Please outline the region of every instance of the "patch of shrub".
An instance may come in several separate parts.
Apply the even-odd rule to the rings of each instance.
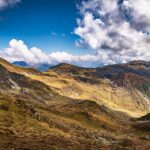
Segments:
[[[149,90],[149,84],[145,83],[143,85],[143,90],[146,92],[150,91]]]
[[[10,105],[8,103],[4,103],[0,105],[0,108],[6,111],[9,111],[10,109]]]

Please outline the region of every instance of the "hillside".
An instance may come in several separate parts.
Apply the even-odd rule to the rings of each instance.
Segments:
[[[150,149],[149,141],[150,135],[149,122],[137,122],[136,119],[131,117],[132,111],[135,110],[135,114],[146,114],[147,110],[143,108],[143,111],[137,111],[140,107],[135,108],[127,103],[119,103],[120,96],[124,97],[123,92],[124,89],[115,86],[113,82],[107,79],[99,78],[93,78],[91,75],[95,74],[96,70],[92,69],[79,68],[74,66],[64,64],[59,66],[54,67],[45,73],[40,73],[30,72],[27,67],[26,69],[14,66],[3,60],[0,65],[0,145],[2,150],[10,149],[10,150],[14,149],[18,150],[22,149],[37,150],[45,150],[49,149],[68,150],[88,149],[92,150],[99,149],[142,149]],[[108,94],[112,89],[120,93],[110,101]],[[69,93],[70,88],[73,92]],[[70,67],[72,71],[70,75]],[[63,73],[60,69],[64,69]],[[82,95],[78,95],[79,91]],[[131,112],[129,108],[133,109]],[[128,108],[122,108],[128,106]],[[125,112],[121,112],[122,109]],[[77,95],[72,95],[76,93]]]
[[[132,62],[128,64],[115,65],[103,67],[104,68],[89,69],[73,66],[69,64],[61,64],[56,66],[45,72],[45,77],[36,76],[36,79],[52,87],[54,91],[62,95],[72,98],[81,99],[85,100],[88,99],[96,102],[99,104],[104,104],[105,106],[115,110],[122,111],[134,116],[142,116],[150,111],[150,85],[149,72],[150,74],[149,67],[150,67],[146,62],[141,63],[137,61],[136,62]]]
[[[10,97],[6,97],[1,96],[0,101],[0,144],[2,150],[16,148],[14,149],[45,150],[50,149],[69,150],[88,149],[92,150],[99,149],[116,149],[121,148],[132,149],[140,147],[142,149],[150,149],[149,140],[149,132],[146,132],[140,129],[133,128],[133,123],[126,120],[119,120],[126,115],[118,113],[120,117],[116,119],[117,112],[110,111],[105,108],[100,106],[95,103],[88,101],[80,102],[82,101],[76,101],[63,105],[57,104],[49,105],[33,101],[24,100],[20,99],[13,99],[13,102]]]

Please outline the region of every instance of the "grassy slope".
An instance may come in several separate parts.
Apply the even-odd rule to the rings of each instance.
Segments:
[[[100,85],[96,88],[94,87],[98,85],[92,85],[88,83],[78,82],[77,88],[72,87],[70,86],[77,84],[76,80],[69,76],[59,76],[54,71],[50,76],[38,74],[25,74],[21,72],[11,71],[9,64],[6,68],[5,63],[3,63],[4,68],[0,66],[0,79],[4,81],[0,86],[0,150],[25,149],[37,150],[58,149],[63,150],[96,149],[124,149],[122,148],[131,149],[136,148],[145,149],[149,149],[150,147],[148,138],[150,138],[149,129],[137,128],[137,122],[128,120],[131,119],[124,113],[114,111],[103,106],[101,106],[94,102],[85,100],[85,101],[78,99],[78,100],[65,97],[60,95],[53,91],[50,87],[59,93],[63,89],[65,92],[60,94],[65,95],[71,87],[76,91],[73,93],[83,92],[82,98],[86,99],[90,97],[100,104],[104,102],[111,106],[115,104],[107,101],[107,96],[110,89],[111,83],[105,80],[98,81]],[[96,93],[102,85],[103,87],[104,94],[101,89],[101,97],[105,100],[98,99],[94,99],[92,93]],[[13,88],[11,86],[12,82],[18,85],[19,89]],[[4,85],[9,90],[2,90]],[[69,86],[68,89],[65,91],[65,86]],[[8,79],[3,80],[5,76]],[[11,78],[11,82],[7,80]],[[85,91],[81,91],[84,89],[85,87]]]
[[[128,148],[135,148],[141,147],[141,149],[148,148],[150,147],[148,140],[146,139],[142,141],[141,138],[149,136],[149,132],[144,132],[139,129],[132,128],[132,122],[125,120],[120,120],[121,118],[115,117],[116,112],[111,111],[104,107],[100,106],[93,102],[87,101],[78,101],[73,100],[67,104],[44,104],[40,102],[34,101],[30,101],[19,99],[13,98],[9,96],[0,95],[0,144],[2,150],[7,148],[8,150],[13,148],[18,149],[44,150],[51,149],[73,149],[77,150],[82,149],[98,149],[102,148],[107,149]]]
[[[108,107],[115,110],[122,111],[128,113],[133,116],[141,116],[149,112],[148,108],[144,107],[147,105],[142,104],[143,100],[143,96],[140,92],[133,89],[133,93],[132,94],[127,90],[123,88],[115,86],[113,83],[108,80],[104,79],[96,79],[96,81],[91,81],[91,78],[88,78],[89,81],[83,81],[69,74],[61,74],[55,71],[51,70],[45,74],[48,74],[45,76],[32,76],[32,78],[40,81],[50,86],[55,91],[61,95],[63,95],[72,98],[86,100],[91,100],[96,102],[99,104],[103,104]],[[138,103],[134,101],[136,95],[141,101],[141,105],[139,105],[140,102]],[[87,78],[83,73],[80,77]]]

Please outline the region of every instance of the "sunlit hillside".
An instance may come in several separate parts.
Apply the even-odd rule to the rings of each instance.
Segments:
[[[141,116],[149,112],[150,110],[150,106],[149,97],[144,93],[134,87],[131,89],[125,87],[119,86],[113,81],[109,79],[96,77],[91,76],[91,74],[95,73],[95,69],[91,69],[87,70],[82,68],[76,68],[73,73],[74,66],[69,65],[64,64],[63,69],[61,64],[61,68],[55,68],[51,69],[47,72],[43,73],[45,74],[41,76],[32,76],[32,78],[40,81],[48,85],[55,91],[61,95],[66,96],[72,98],[86,100],[91,100],[96,102],[101,105],[102,104],[114,110],[121,111],[128,113],[129,115],[136,116]],[[65,72],[62,72],[64,68]],[[66,67],[70,67],[68,68],[66,70]]]

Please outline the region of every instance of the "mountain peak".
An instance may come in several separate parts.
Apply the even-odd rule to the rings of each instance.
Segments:
[[[57,65],[56,65],[50,68],[53,69],[57,69],[55,68],[59,69],[63,69],[76,68],[80,68],[76,66],[68,63],[61,63]]]
[[[131,65],[139,65],[150,64],[150,63],[142,60],[134,60],[128,63]]]

